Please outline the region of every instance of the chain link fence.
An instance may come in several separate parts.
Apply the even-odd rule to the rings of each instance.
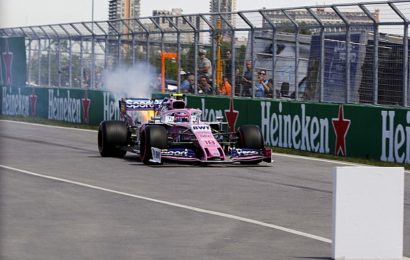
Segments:
[[[0,28],[0,37],[24,36],[26,40],[27,66],[27,85],[108,89],[105,79],[106,75],[118,68],[142,63],[147,64],[154,76],[149,87],[162,90],[161,76],[162,62],[165,66],[165,90],[217,95],[225,94],[222,86],[228,82],[232,88],[228,95],[256,98],[289,99],[317,102],[362,103],[408,106],[410,101],[409,93],[409,37],[410,1],[399,1],[369,2],[354,4],[308,6],[297,8],[269,9],[236,12],[180,15],[165,14],[160,16],[121,20],[97,21],[12,28]],[[211,65],[209,71],[205,73],[201,70],[203,62],[198,52],[203,52]],[[204,73],[212,91],[205,91],[203,85],[197,82]],[[174,53],[176,58],[162,59],[161,54]]]

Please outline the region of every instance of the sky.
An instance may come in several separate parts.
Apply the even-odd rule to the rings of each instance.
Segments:
[[[0,0],[0,28],[53,24],[73,22],[88,21],[92,21],[92,2],[94,1],[94,21],[108,20],[108,0],[4,0]],[[183,14],[201,13],[205,13],[209,12],[209,0],[141,0],[141,17],[151,16],[153,10],[170,10],[173,8],[183,8]],[[334,4],[339,3],[356,3],[359,1],[349,0],[290,0],[286,1],[266,0],[237,0],[237,11],[262,9],[263,8],[271,9],[275,8],[296,7],[310,5]]]

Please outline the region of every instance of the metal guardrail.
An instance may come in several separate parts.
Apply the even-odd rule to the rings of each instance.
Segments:
[[[198,79],[199,73],[197,69],[200,62],[197,52],[201,49],[206,50],[212,65],[212,76],[208,80],[214,83],[214,93],[218,94],[218,73],[226,74],[234,90],[232,95],[247,95],[254,97],[261,93],[256,90],[258,71],[267,71],[265,97],[327,102],[389,104],[404,106],[409,105],[409,43],[410,1],[398,1],[366,2],[355,4],[346,4],[311,6],[292,8],[253,10],[230,13],[212,13],[160,16],[121,20],[98,21],[9,28],[0,28],[0,37],[25,36],[27,57],[27,79],[29,84],[65,87],[105,88],[103,77],[116,68],[125,64],[130,66],[142,62],[152,64],[157,73],[160,68],[160,53],[173,52],[177,54],[176,62],[170,62],[167,67],[167,77],[175,80],[179,88],[184,76],[177,72],[185,71],[192,73],[191,77]],[[243,79],[247,61],[251,62],[252,88],[246,93],[249,87]],[[226,50],[231,50],[231,58],[222,57]],[[197,95],[200,89],[196,84],[193,91]]]

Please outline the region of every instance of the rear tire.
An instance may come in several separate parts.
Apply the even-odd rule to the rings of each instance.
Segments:
[[[126,155],[126,150],[120,148],[127,146],[127,138],[128,134],[126,124],[122,121],[104,121],[99,125],[98,134],[98,146],[99,152],[102,157],[113,157],[122,158]]]
[[[152,164],[151,160],[152,158],[152,153],[151,148],[153,147],[161,149],[167,148],[168,144],[167,132],[166,128],[160,125],[147,125],[143,130],[141,134],[140,145],[140,154],[142,162],[147,165]]]
[[[238,128],[237,132],[238,138],[237,147],[240,148],[259,149],[263,149],[264,145],[264,143],[263,136],[259,127],[255,125],[243,125]],[[246,165],[254,165],[259,163],[263,160],[257,160],[253,161],[244,161],[240,162],[241,164]]]

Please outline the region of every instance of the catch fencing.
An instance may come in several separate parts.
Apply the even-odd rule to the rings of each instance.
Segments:
[[[130,67],[140,63],[149,64],[153,74],[159,76],[164,61],[167,84],[166,91],[182,91],[181,82],[188,78],[194,78],[193,94],[202,94],[197,82],[199,76],[198,68],[200,64],[199,51],[204,50],[212,65],[211,75],[208,80],[213,87],[213,94],[218,95],[223,76],[227,77],[233,88],[232,95],[254,98],[291,99],[316,102],[361,103],[410,106],[409,86],[409,45],[410,1],[367,2],[352,4],[305,6],[296,8],[264,9],[226,13],[178,14],[165,12],[157,16],[118,20],[96,21],[11,28],[0,28],[0,37],[25,37],[27,61],[27,86],[38,86],[73,87],[93,89],[106,89],[105,76],[120,67]],[[150,87],[157,90],[162,88],[155,76]],[[162,60],[160,56],[165,53],[175,54],[175,58]],[[260,79],[265,83],[261,96],[257,88]],[[251,77],[251,83],[244,79],[244,74]],[[265,77],[259,72],[267,72]],[[229,50],[232,56],[227,56]]]

